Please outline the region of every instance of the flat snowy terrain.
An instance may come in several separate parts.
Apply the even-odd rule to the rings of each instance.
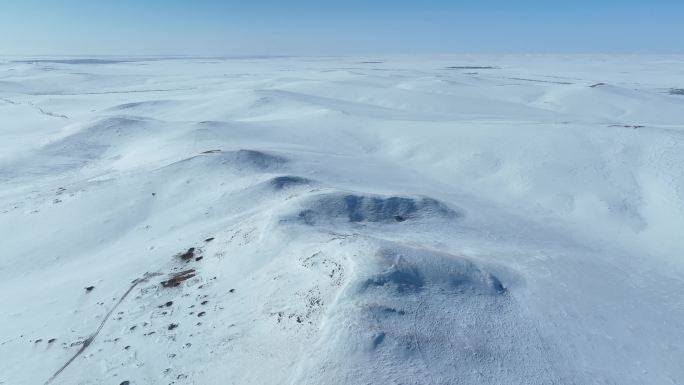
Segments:
[[[1,59],[0,70],[0,385],[310,384],[578,384],[684,384],[684,58],[660,56],[463,56],[459,57],[173,59]]]

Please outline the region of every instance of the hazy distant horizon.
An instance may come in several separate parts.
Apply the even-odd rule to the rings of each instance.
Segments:
[[[684,54],[684,41],[675,37],[684,35],[684,25],[679,19],[684,12],[684,4],[668,0],[645,1],[627,0],[623,1],[609,0],[596,4],[586,0],[562,3],[538,0],[524,0],[513,3],[502,0],[466,1],[427,0],[419,3],[414,1],[324,1],[296,0],[285,3],[272,0],[260,0],[247,2],[202,0],[193,2],[170,0],[91,2],[83,0],[67,0],[56,2],[30,0],[19,2],[0,0],[0,56],[189,56],[214,57],[237,56],[349,56],[375,54],[397,55],[414,54]]]

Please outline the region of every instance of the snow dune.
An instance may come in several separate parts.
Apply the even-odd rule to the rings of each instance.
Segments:
[[[0,264],[0,384],[681,384],[684,380],[684,262],[684,95],[683,58],[659,56],[457,56],[449,57],[160,59],[1,59],[0,66],[0,225],[3,253]]]

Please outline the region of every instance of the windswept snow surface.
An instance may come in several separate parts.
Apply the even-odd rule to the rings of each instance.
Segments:
[[[635,56],[457,56],[449,57],[160,59],[2,59],[0,72],[0,385],[42,384],[198,384],[526,384],[684,384],[684,96],[674,90],[684,89],[684,58]]]

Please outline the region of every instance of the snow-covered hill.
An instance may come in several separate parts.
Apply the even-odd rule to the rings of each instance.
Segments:
[[[0,71],[0,384],[198,384],[620,384],[684,384],[684,95],[684,58],[659,56],[456,56],[452,57],[26,60],[2,59]]]

